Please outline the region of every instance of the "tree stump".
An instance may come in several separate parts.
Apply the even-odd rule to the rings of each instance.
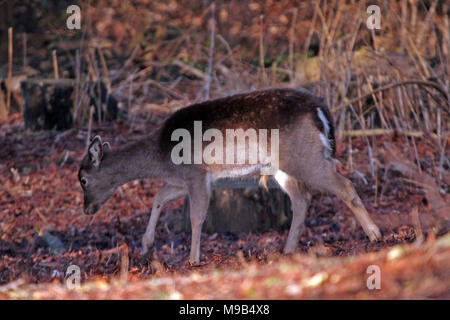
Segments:
[[[281,231],[289,228],[292,216],[291,205],[289,198],[278,186],[275,181],[268,181],[269,192],[257,186],[259,180],[250,178],[236,180],[226,180],[220,181],[213,186],[210,203],[206,219],[203,225],[202,232],[209,233],[221,232],[242,233],[261,233],[273,230]],[[188,196],[186,197],[184,206],[183,219],[184,230],[190,233],[189,202]]]
[[[49,130],[53,129],[60,130],[66,130],[72,127],[73,121],[71,110],[73,106],[73,101],[71,97],[73,92],[73,82],[69,80],[51,80],[29,79],[22,81],[21,86],[25,127],[34,131],[39,130]]]
[[[23,114],[26,128],[34,131],[39,130],[51,130],[55,129],[61,131],[69,129],[73,127],[74,94],[77,84],[75,80],[71,79],[26,79],[21,82],[21,92],[23,108]],[[93,120],[98,122],[102,119],[107,120],[116,119],[118,111],[117,102],[114,97],[108,94],[106,87],[102,81],[90,81],[84,83],[78,84],[81,92],[80,96],[85,105],[89,106],[94,106],[94,111]]]

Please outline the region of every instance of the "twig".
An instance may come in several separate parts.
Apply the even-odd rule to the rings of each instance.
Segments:
[[[374,129],[352,130],[346,130],[342,132],[343,137],[348,137],[346,136],[355,137],[362,136],[383,135],[388,135],[397,132],[401,133],[407,136],[414,137],[421,137],[425,134],[421,131],[416,131],[398,130],[390,129],[374,128]]]
[[[293,19],[291,27],[289,31],[289,57],[290,73],[290,77],[291,81],[295,78],[295,74],[294,57],[296,41],[294,40],[296,39],[295,34],[296,24],[298,11],[296,7],[293,10]]]
[[[86,140],[86,151],[88,150],[90,142],[91,131],[92,127],[92,122],[94,110],[94,108],[95,107],[91,106],[89,116],[88,130]]]
[[[111,81],[117,80],[117,79],[121,77],[122,74],[124,74],[128,67],[131,66],[132,63],[136,56],[141,52],[141,48],[139,44],[133,49],[133,50],[130,56],[126,61],[123,66],[118,72],[113,75]]]
[[[180,94],[168,88],[161,85],[161,84],[154,80],[150,79],[144,82],[147,83],[156,87],[162,91],[163,91],[177,99],[182,100],[184,100],[184,97]]]
[[[411,217],[416,233],[416,240],[417,244],[421,244],[422,243],[424,239],[422,229],[420,220],[419,215],[419,209],[417,205],[414,205],[410,213]]]
[[[28,262],[29,262],[34,251],[37,243],[37,241],[39,237],[39,232],[36,232],[35,237],[34,235],[33,240],[31,244],[30,248],[27,253],[25,260]]]
[[[59,75],[58,64],[57,59],[56,50],[53,50],[52,53],[53,66],[54,70],[54,75],[55,79],[59,79]]]
[[[312,20],[308,34],[307,39],[304,46],[304,55],[307,55],[309,50],[309,47],[311,42],[312,36],[315,30],[315,25],[317,17],[318,8],[319,4],[315,2],[311,2],[314,7],[314,12]]]
[[[424,22],[418,34],[417,39],[417,46],[420,47],[424,33],[430,22],[430,21],[432,18],[434,16],[436,7],[439,1],[438,0],[434,0],[430,7],[429,11],[428,11]]]
[[[22,35],[22,39],[23,53],[23,67],[25,68],[27,65],[27,35],[25,31]]]
[[[219,34],[218,33],[217,37],[224,46],[226,47],[229,57],[232,58],[232,51],[230,46],[226,40]],[[233,62],[233,61],[231,58],[230,61],[231,65]]]
[[[129,247],[125,244],[123,244],[123,245],[119,247],[119,250],[121,263],[120,278],[121,282],[125,282],[128,280],[129,260]]]
[[[77,123],[78,111],[79,107],[80,95],[80,77],[81,70],[80,72],[81,67],[80,58],[80,51],[81,50],[77,49],[75,55],[75,76],[74,97],[74,106],[75,106],[73,119],[74,123]]]
[[[349,148],[348,155],[348,160],[350,171],[353,171],[353,158],[352,154],[353,154],[352,146],[352,142],[351,135],[348,135],[348,144]],[[350,114],[348,114],[347,119],[347,127],[350,128],[351,128]],[[342,137],[344,137],[344,135],[342,132]],[[347,132],[349,131],[345,131],[343,132]]]
[[[7,97],[7,115],[9,114],[11,102],[12,73],[13,47],[13,28],[9,26],[8,33],[8,39],[9,47],[8,56],[9,60],[8,73]]]
[[[7,114],[8,116],[7,109],[4,95],[3,90],[0,90],[0,122],[7,119]]]
[[[406,81],[401,81],[381,87],[371,91],[363,95],[349,101],[343,103],[337,107],[332,109],[332,112],[336,112],[347,107],[348,106],[368,97],[378,92],[386,90],[400,86],[413,85],[417,85],[428,86],[433,88],[440,92],[445,98],[450,110],[450,95],[438,84],[433,82],[420,80],[408,80]],[[443,109],[448,113],[450,114],[450,111],[447,109]]]
[[[100,46],[98,49],[97,48],[99,54],[102,66],[104,77],[104,79],[108,92],[111,88],[111,81],[109,72],[105,58],[102,50]]]
[[[407,30],[406,29],[407,10],[407,0],[403,0],[401,3],[401,29],[400,33],[401,45],[402,50],[406,49],[405,48],[405,39],[406,39],[405,35]]]
[[[91,60],[91,58],[88,52],[87,51],[84,55],[88,65],[88,73],[93,81],[95,82],[97,80],[95,71],[94,70],[93,64]]]
[[[128,110],[132,109],[131,108],[131,103],[133,95],[133,84],[134,76],[136,71],[132,73],[130,79],[129,91],[128,98]]]
[[[176,60],[171,63],[181,68],[183,73],[185,71],[186,71],[199,78],[203,80],[205,80],[207,79],[207,75],[201,71],[197,69],[186,64],[179,60]]]
[[[263,80],[263,84],[266,85],[267,83],[267,76],[265,71],[264,58],[264,54],[263,35],[263,19],[264,19],[263,15],[260,15],[260,24],[259,45],[260,61],[260,65],[262,73]]]
[[[421,186],[428,201],[431,206],[431,210],[438,216],[448,221],[448,214],[450,207],[442,197],[439,191],[440,189],[434,178],[425,172],[419,172],[417,166],[411,161],[403,156],[402,152],[397,147],[384,143],[385,150],[381,150],[386,164],[395,170],[401,172],[404,176],[413,178],[413,180],[408,178],[411,182]]]
[[[206,100],[209,100],[210,96],[210,88],[212,77],[213,59],[214,51],[215,29],[215,3],[212,3],[211,8],[211,29],[210,40],[209,57],[208,64],[207,77],[205,87]]]

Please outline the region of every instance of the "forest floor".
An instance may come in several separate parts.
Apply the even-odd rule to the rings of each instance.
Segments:
[[[450,241],[447,222],[441,223],[431,218],[431,204],[420,187],[380,161],[376,168],[376,180],[371,178],[366,140],[362,137],[352,138],[352,170],[348,170],[349,144],[341,141],[336,152],[343,164],[338,169],[352,180],[369,212],[381,229],[383,237],[379,242],[370,242],[346,206],[334,196],[314,192],[305,227],[296,253],[288,256],[280,254],[288,231],[259,234],[202,234],[201,263],[195,266],[187,264],[191,237],[181,227],[182,199],[166,206],[157,227],[156,247],[151,258],[142,257],[140,242],[148,220],[153,197],[165,182],[158,180],[141,180],[124,185],[93,218],[82,213],[82,191],[77,178],[78,167],[84,151],[86,131],[70,130],[63,133],[25,131],[21,117],[16,114],[0,127],[0,299],[33,298],[76,298],[225,299],[370,298],[450,298]],[[93,131],[114,147],[138,138],[151,131],[163,116],[155,115],[149,120],[122,120],[93,127]],[[66,270],[71,265],[79,266],[81,273],[81,287],[71,290],[66,285]],[[376,137],[375,146],[381,150],[384,142],[389,141],[400,150],[408,150],[403,136]],[[433,150],[419,138],[416,143],[422,166],[426,169],[426,159],[433,156]],[[367,284],[373,271],[371,265],[378,266],[381,273],[381,289],[369,290]],[[419,213],[420,219],[413,220]]]

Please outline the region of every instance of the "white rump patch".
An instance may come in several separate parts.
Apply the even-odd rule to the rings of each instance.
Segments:
[[[328,138],[330,127],[328,122],[325,116],[320,108],[317,108],[318,115],[320,120],[322,121],[324,129],[324,134],[320,133],[319,135],[322,142],[326,149],[327,154],[325,155],[329,156],[331,154],[332,150],[329,139]]]
[[[327,136],[328,138],[329,128],[329,124],[325,116],[320,108],[317,108],[318,114],[318,115],[320,119],[323,123],[325,136]]]
[[[278,170],[275,174],[274,179],[275,177],[275,181],[276,180],[283,190],[286,190],[286,185],[289,178],[289,176],[284,172],[280,170]]]
[[[327,151],[331,153],[331,148],[328,138],[323,135],[325,134],[320,133],[319,135],[321,140]]]

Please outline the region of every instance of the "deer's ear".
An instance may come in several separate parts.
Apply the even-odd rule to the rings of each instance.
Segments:
[[[94,167],[99,167],[101,160],[103,156],[103,147],[102,142],[100,136],[95,136],[91,142],[90,147],[89,145],[88,152],[89,158],[91,161]]]
[[[111,146],[109,142],[103,142],[102,144],[103,150],[112,150]]]

